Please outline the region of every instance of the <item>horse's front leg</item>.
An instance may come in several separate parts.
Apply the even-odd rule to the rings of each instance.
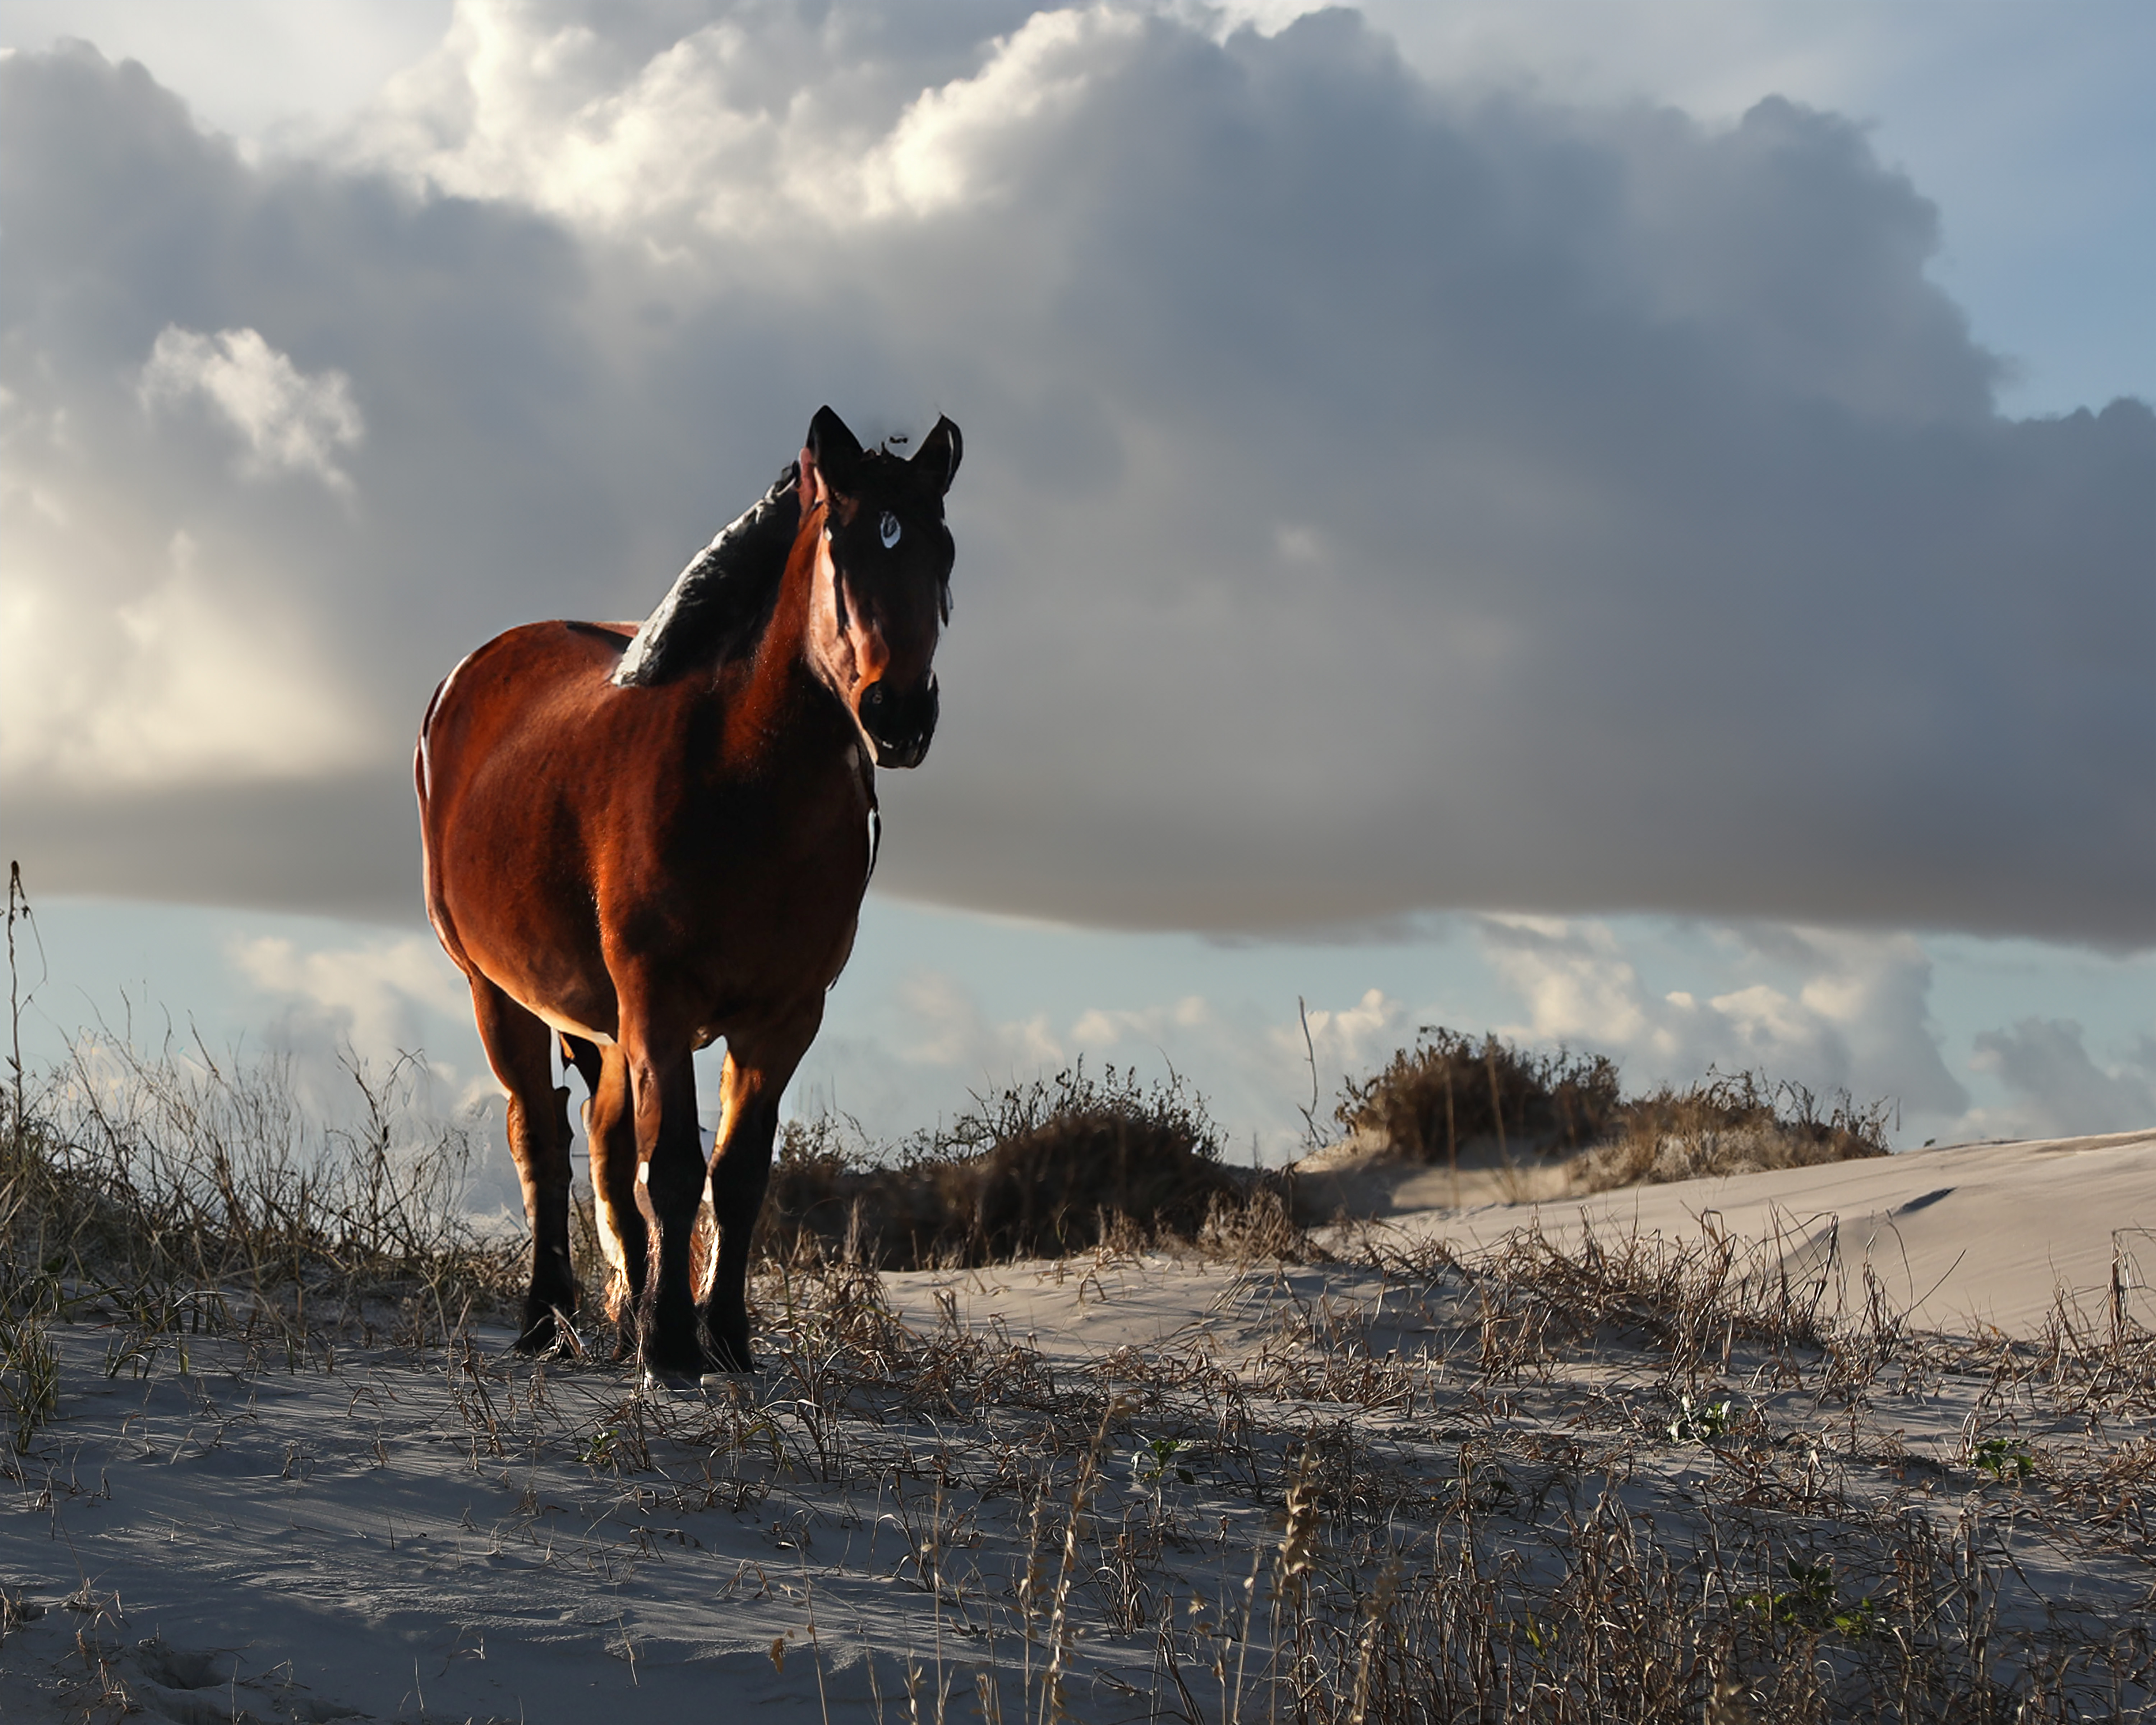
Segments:
[[[754,1371],[745,1292],[751,1245],[768,1181],[780,1098],[820,1025],[823,1002],[820,992],[806,1009],[788,1020],[752,1033],[730,1036],[721,1081],[723,1112],[709,1169],[718,1241],[716,1263],[704,1312],[707,1331],[723,1370]]]
[[[686,1036],[660,1041],[631,1031],[622,1038],[634,1118],[639,1162],[635,1199],[649,1242],[636,1314],[644,1363],[652,1371],[699,1376],[710,1365],[698,1333],[698,1316],[691,1280],[693,1235],[705,1179],[691,1053]]]

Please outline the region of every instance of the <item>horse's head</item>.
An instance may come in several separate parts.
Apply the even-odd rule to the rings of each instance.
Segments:
[[[810,626],[811,659],[849,706],[878,765],[911,768],[925,757],[936,726],[939,701],[932,663],[942,624],[947,617],[954,547],[944,521],[944,497],[960,463],[963,442],[955,424],[942,418],[909,460],[881,447],[867,452],[828,405],[815,415],[799,460],[803,532],[816,531],[814,595]]]

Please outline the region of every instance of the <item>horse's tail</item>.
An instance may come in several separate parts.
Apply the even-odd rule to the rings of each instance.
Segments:
[[[429,805],[430,787],[429,734],[448,678],[444,678],[434,690],[418,733],[413,755],[413,776],[415,796],[422,819],[424,847],[424,821]]]

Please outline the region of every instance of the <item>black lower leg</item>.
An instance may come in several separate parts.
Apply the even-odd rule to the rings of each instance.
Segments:
[[[579,1300],[569,1247],[568,1213],[567,1089],[555,1090],[557,1119],[529,1120],[518,1103],[511,1100],[512,1130],[523,1133],[527,1149],[522,1185],[533,1244],[531,1268],[517,1345],[524,1352],[540,1352],[560,1344],[562,1321],[574,1317]],[[533,1141],[538,1129],[557,1132],[556,1153],[547,1156]]]
[[[618,1304],[615,1312],[616,1336],[613,1357],[617,1363],[631,1359],[638,1350],[646,1286],[649,1282],[651,1231],[633,1197],[616,1210],[624,1259],[619,1271]]]
[[[647,1364],[659,1370],[701,1372],[707,1364],[691,1288],[693,1234],[703,1183],[701,1160],[654,1156],[642,1187],[649,1239],[640,1310],[643,1352]]]
[[[747,1372],[756,1369],[751,1347],[751,1330],[746,1300],[746,1285],[752,1237],[768,1180],[768,1151],[762,1158],[728,1167],[722,1160],[712,1170],[713,1203],[719,1235],[717,1257],[704,1316],[713,1347],[725,1369]]]
[[[579,1305],[565,1227],[556,1238],[543,1238],[536,1228],[531,1279],[526,1299],[518,1347],[528,1352],[552,1347],[561,1341],[561,1324],[575,1317]],[[567,1192],[561,1196],[566,1209]]]

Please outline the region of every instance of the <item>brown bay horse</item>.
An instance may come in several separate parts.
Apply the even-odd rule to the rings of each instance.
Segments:
[[[470,654],[438,688],[421,729],[415,761],[429,914],[444,948],[469,977],[479,1032],[508,1099],[507,1127],[535,1248],[520,1347],[551,1347],[578,1302],[569,1253],[570,1137],[565,1090],[554,1084],[554,1037],[591,1091],[585,1114],[598,1230],[615,1274],[620,1347],[660,1374],[752,1369],[745,1290],[749,1243],[766,1187],[781,1095],[821,1024],[825,993],[848,958],[874,857],[875,765],[913,766],[927,751],[937,712],[932,659],[947,610],[952,552],[943,502],[963,454],[958,428],[942,419],[911,459],[862,446],[828,406],[815,415],[793,487],[777,488],[754,512],[762,566],[728,574],[737,627],[624,661],[634,626],[547,622],[513,629]],[[720,1121],[707,1164],[699,1132],[693,1051],[724,1038]],[[690,1244],[707,1177],[717,1229],[716,1258],[701,1290]]]

